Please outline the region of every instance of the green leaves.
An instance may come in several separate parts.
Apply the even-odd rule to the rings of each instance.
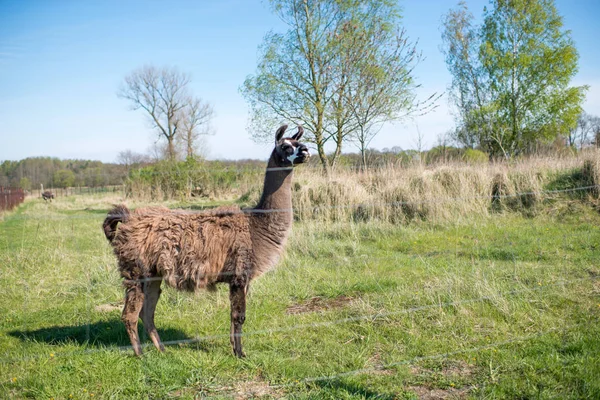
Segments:
[[[553,0],[492,0],[490,8],[484,10],[484,20],[481,26],[471,27],[472,16],[462,2],[458,10],[450,11],[445,20],[443,36],[447,64],[453,76],[452,97],[459,111],[459,126],[465,139],[463,144],[482,147],[494,155],[513,156],[529,150],[539,141],[551,141],[559,135],[566,135],[575,125],[587,87],[569,87],[569,83],[577,71],[578,53],[568,31],[563,29],[562,19],[555,8]],[[485,128],[475,128],[484,124]]]
[[[357,132],[365,134],[360,136],[361,146],[365,146],[379,129],[370,129],[384,121],[399,118],[419,107],[412,92],[416,85],[412,76],[412,70],[420,58],[414,44],[410,43],[400,25],[400,11],[396,1],[384,0],[359,1],[355,0],[271,0],[273,11],[288,25],[288,30],[281,34],[271,32],[266,35],[260,49],[260,58],[256,73],[248,77],[240,89],[250,106],[251,119],[250,126],[251,134],[256,141],[271,141],[273,127],[281,122],[301,123],[307,131],[306,140],[315,144],[322,164],[325,168],[334,164],[343,144],[355,141]],[[332,141],[336,146],[331,158],[326,155],[324,146]]]

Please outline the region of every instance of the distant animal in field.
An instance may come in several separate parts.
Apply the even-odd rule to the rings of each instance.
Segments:
[[[41,197],[46,201],[50,201],[55,198],[55,196],[53,192],[47,190],[47,191],[42,192]]]
[[[228,284],[230,293],[231,317],[230,339],[234,354],[238,357],[244,357],[241,339],[246,310],[246,297],[250,282],[274,266],[282,252],[292,225],[292,208],[291,189],[293,167],[308,160],[310,155],[307,147],[299,141],[303,133],[302,126],[292,137],[282,138],[288,126],[283,124],[276,132],[274,148],[268,161],[262,196],[255,208],[241,209],[237,207],[222,207],[199,213],[180,211],[159,207],[142,208],[131,211],[123,205],[117,205],[108,214],[103,224],[105,236],[112,244],[126,288],[125,302],[122,317],[135,354],[142,355],[142,349],[138,333],[137,324],[140,317],[155,347],[160,351],[165,350],[154,324],[155,309],[161,293],[161,282],[178,290],[193,291],[204,288],[213,289],[218,282]]]

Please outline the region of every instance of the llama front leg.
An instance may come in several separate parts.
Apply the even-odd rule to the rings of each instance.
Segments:
[[[246,357],[242,349],[241,337],[242,333],[242,326],[245,320],[246,302],[246,293],[247,285],[243,284],[233,283],[230,286],[231,317],[230,339],[233,349],[234,354],[239,358]]]
[[[130,339],[131,344],[136,355],[139,356],[142,354],[142,350],[137,327],[140,312],[143,306],[144,296],[140,282],[126,288],[126,292],[125,303],[121,318],[125,325],[127,333]]]
[[[156,278],[156,280],[152,280],[144,284],[144,300],[141,315],[142,320],[151,340],[156,348],[160,351],[164,351],[164,347],[157,332],[154,322],[154,316],[157,303],[160,297],[161,291],[160,287],[162,282],[161,282],[160,278]]]

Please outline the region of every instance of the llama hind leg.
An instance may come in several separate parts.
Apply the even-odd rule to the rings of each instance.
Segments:
[[[139,357],[142,353],[141,343],[139,338],[137,326],[140,312],[142,308],[144,300],[144,296],[140,283],[135,284],[127,287],[126,291],[125,304],[121,318],[125,325],[126,329],[128,335],[135,354]]]
[[[245,354],[242,349],[242,344],[241,340],[242,332],[242,327],[245,320],[246,304],[246,298],[247,284],[239,284],[234,282],[230,284],[231,319],[230,339],[235,356],[242,358]]]
[[[160,285],[161,287],[161,282],[160,278],[154,278],[157,280],[152,280],[144,285],[144,300],[141,312],[141,317],[145,327],[155,347],[160,351],[164,351],[164,347],[157,332],[154,322],[154,316],[157,303],[160,297],[161,292]]]

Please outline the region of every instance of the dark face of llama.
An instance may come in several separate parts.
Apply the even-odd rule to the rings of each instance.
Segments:
[[[294,166],[306,162],[310,156],[307,146],[299,142],[299,140],[302,136],[304,131],[302,126],[298,126],[298,132],[291,137],[287,138],[283,138],[283,135],[288,125],[283,125],[276,131],[275,145],[275,149],[274,151],[277,157],[278,164],[283,167]]]

